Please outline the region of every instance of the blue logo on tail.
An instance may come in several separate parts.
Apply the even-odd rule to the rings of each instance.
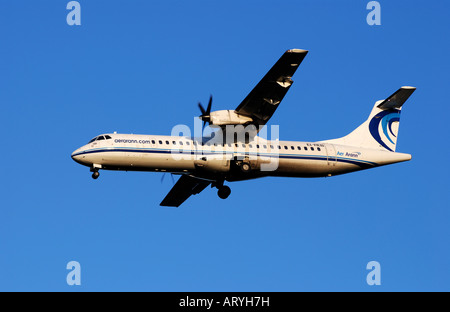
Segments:
[[[388,140],[393,144],[395,144],[392,138],[396,137],[392,130],[392,124],[395,122],[399,122],[400,118],[400,110],[387,110],[379,113],[373,117],[369,124],[369,130],[374,139],[382,146],[388,150],[393,151],[392,149],[388,147],[386,143],[382,139],[379,130],[379,126],[381,122],[381,124],[383,133]]]

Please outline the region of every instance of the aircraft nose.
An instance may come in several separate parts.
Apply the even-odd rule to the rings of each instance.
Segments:
[[[79,148],[75,150],[71,155],[71,157],[74,161],[79,162],[79,158],[81,157],[80,154],[80,149],[82,148]]]
[[[76,162],[82,165],[89,166],[92,164],[91,160],[87,157],[86,152],[86,146],[82,146],[74,151],[71,155],[71,158]]]

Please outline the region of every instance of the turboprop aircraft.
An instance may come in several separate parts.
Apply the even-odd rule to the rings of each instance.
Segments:
[[[227,198],[232,191],[224,182],[240,181],[269,176],[286,177],[327,177],[410,160],[412,155],[396,152],[401,107],[414,91],[414,87],[402,87],[386,99],[376,102],[367,120],[349,134],[341,138],[314,142],[307,142],[268,140],[259,134],[276,110],[293,82],[292,77],[309,51],[298,49],[287,50],[235,110],[211,111],[212,101],[211,96],[206,109],[199,103],[201,114],[199,118],[206,124],[217,129],[210,137],[143,135],[110,133],[98,135],[72,153],[73,160],[90,168],[94,179],[99,178],[99,170],[146,171],[176,174],[181,176],[159,205],[177,207],[192,195],[200,193],[209,185],[218,189],[218,196],[223,199]]]

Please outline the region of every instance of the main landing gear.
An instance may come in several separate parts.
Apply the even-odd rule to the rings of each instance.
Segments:
[[[219,188],[218,189],[218,196],[222,199],[226,199],[231,193],[231,191],[230,187],[224,185]]]
[[[249,173],[251,171],[251,167],[250,163],[246,162],[242,162],[240,165],[241,171],[244,173]]]
[[[243,174],[247,174],[251,172],[252,171],[252,167],[250,163],[248,158],[241,158],[237,156],[235,157],[234,158],[234,163],[236,170],[238,167]]]
[[[231,188],[223,184],[223,181],[217,181],[219,182],[212,183],[212,187],[216,187],[218,190],[218,195],[221,199],[225,199],[228,198],[231,193]]]

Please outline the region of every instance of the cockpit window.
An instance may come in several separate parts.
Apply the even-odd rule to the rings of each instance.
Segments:
[[[89,144],[95,141],[100,140],[105,140],[106,137],[106,140],[111,139],[113,139],[108,135],[104,135],[106,136],[100,135],[102,136],[98,136],[90,140],[88,143]]]

